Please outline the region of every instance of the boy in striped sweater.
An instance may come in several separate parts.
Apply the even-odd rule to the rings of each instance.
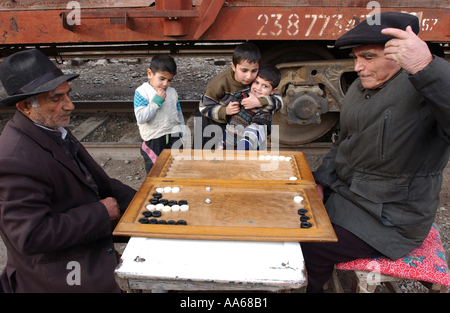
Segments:
[[[280,110],[282,106],[282,101],[280,97],[256,97],[252,94],[240,103],[233,99],[234,92],[244,89],[254,81],[258,73],[261,57],[258,47],[252,43],[247,42],[237,46],[234,51],[230,68],[215,76],[208,84],[199,105],[199,110],[196,115],[194,126],[194,148],[207,150],[214,149],[221,149],[221,144],[226,126],[231,116],[240,112],[240,104],[247,109],[257,108],[262,111],[267,112],[274,113]]]
[[[223,149],[251,150],[262,149],[266,148],[266,143],[267,137],[271,132],[272,112],[267,112],[257,108],[251,109],[246,109],[242,107],[239,113],[231,117],[226,127],[224,134]],[[274,65],[264,65],[259,68],[258,75],[252,84],[250,92],[257,98],[266,97],[268,101],[274,96],[281,78],[281,73]]]

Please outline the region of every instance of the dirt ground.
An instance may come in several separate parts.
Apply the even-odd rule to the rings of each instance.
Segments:
[[[66,73],[79,73],[81,77],[71,82],[72,92],[71,96],[73,100],[132,100],[135,88],[147,81],[146,72],[150,59],[123,59],[119,60],[83,60],[67,61],[59,67]],[[171,84],[177,91],[181,100],[199,100],[210,78],[227,68],[231,59],[227,56],[219,56],[200,59],[183,57],[175,58],[178,66],[178,73]],[[127,160],[116,160],[112,158],[107,157],[96,160],[112,178],[116,178],[136,189],[140,186],[146,175],[142,158]],[[450,166],[445,169],[440,203],[435,222],[439,228],[447,260],[450,260]],[[114,114],[107,125],[102,126],[93,134],[87,137],[85,141],[118,141],[118,135],[133,130],[136,126],[134,116],[129,114]],[[400,288],[405,292],[427,292],[418,283],[406,281],[400,284]],[[307,160],[313,172],[321,162],[322,155],[307,155]],[[73,129],[84,119],[82,115],[73,114],[69,127]],[[2,270],[6,261],[6,250],[0,241],[0,270]],[[11,118],[11,114],[0,114],[0,133],[6,122]],[[5,97],[5,92],[0,85],[0,98]],[[190,115],[186,115],[186,121]]]

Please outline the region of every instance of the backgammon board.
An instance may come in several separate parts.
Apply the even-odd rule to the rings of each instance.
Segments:
[[[207,152],[200,150],[189,150],[181,151],[164,150],[159,157],[116,227],[113,234],[118,236],[226,240],[275,241],[316,241],[331,242],[337,240],[327,214],[317,190],[316,185],[303,153],[290,151],[262,152],[225,151]]]

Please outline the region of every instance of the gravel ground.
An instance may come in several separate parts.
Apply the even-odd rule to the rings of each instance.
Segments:
[[[115,60],[79,60],[67,61],[59,67],[66,73],[79,73],[81,77],[71,82],[73,100],[132,100],[135,88],[147,80],[146,73],[150,59],[119,59]],[[204,58],[175,58],[178,66],[178,73],[171,84],[177,91],[181,100],[199,100],[210,78],[216,75],[228,67],[231,60],[228,55]],[[145,172],[142,158],[130,160],[115,160],[109,157],[97,160],[109,175],[116,178],[137,189],[145,178]],[[108,122],[91,135],[84,141],[117,141],[124,132],[131,131],[136,128],[134,114],[111,114]],[[447,260],[450,260],[450,170],[448,166],[445,170],[439,210],[435,222],[439,228]],[[398,284],[403,292],[414,293],[428,292],[419,282],[404,281]],[[311,170],[315,170],[322,160],[322,155],[308,155],[307,159]],[[347,292],[351,285],[350,277],[346,273],[339,271],[339,276]],[[73,129],[86,118],[81,114],[74,114],[69,125]],[[0,241],[0,271],[4,266],[6,259],[6,253],[3,245]],[[0,133],[6,123],[11,118],[11,114],[0,114]],[[0,85],[0,97],[4,98],[5,92]],[[386,292],[386,288],[382,287],[376,292]],[[190,115],[185,115],[187,121]]]

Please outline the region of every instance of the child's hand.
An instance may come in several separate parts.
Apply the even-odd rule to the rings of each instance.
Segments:
[[[253,93],[249,93],[249,97],[243,99],[241,102],[245,109],[249,109],[258,108],[262,106],[260,101],[258,99]]]
[[[164,99],[166,98],[166,93],[165,89],[161,88],[158,88],[157,91],[157,95]]]
[[[233,115],[239,113],[240,109],[240,107],[239,102],[231,102],[227,105],[226,110],[226,114],[229,115]]]

